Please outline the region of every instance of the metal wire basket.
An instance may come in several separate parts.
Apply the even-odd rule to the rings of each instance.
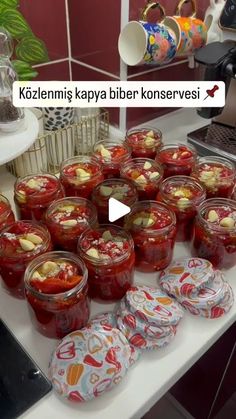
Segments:
[[[48,132],[38,138],[32,146],[23,154],[7,164],[8,170],[16,177],[28,175],[27,174],[43,172],[56,174],[59,170],[60,163],[66,159],[78,155],[87,155],[91,154],[93,145],[98,141],[109,137],[109,112],[104,110],[99,110],[97,114],[86,116],[79,118],[79,121],[62,129]]]

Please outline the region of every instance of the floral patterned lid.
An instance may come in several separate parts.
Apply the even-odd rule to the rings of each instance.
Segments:
[[[205,308],[201,308],[197,303],[196,305],[194,300],[183,299],[181,303],[183,307],[193,315],[204,317],[211,319],[216,319],[228,313],[232,307],[234,302],[234,296],[233,291],[229,284],[225,282],[221,294],[221,299],[219,303],[215,305],[206,305]]]
[[[185,297],[189,297],[193,298],[198,295],[200,289],[204,287],[210,281],[214,280],[215,274],[212,264],[208,261],[204,259],[198,258],[183,258],[175,261],[170,264],[165,270],[161,272],[160,277],[160,284],[163,290],[165,290],[168,294],[173,296],[177,298],[182,296]]]
[[[125,302],[130,312],[134,314],[139,318],[150,324],[162,326],[177,325],[183,316],[183,311],[180,305],[158,288],[152,288],[145,286],[137,286],[135,287],[131,287],[127,292],[125,298]]]
[[[71,333],[63,339],[52,355],[49,370],[49,375],[55,391],[62,397],[71,401],[78,402],[87,401],[97,397],[118,384],[125,375],[130,365],[131,348],[127,340],[120,330],[113,328],[109,330],[105,330],[101,327],[89,327]]]

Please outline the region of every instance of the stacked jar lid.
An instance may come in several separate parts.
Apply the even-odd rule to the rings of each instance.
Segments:
[[[192,314],[212,319],[220,317],[227,313],[231,308],[234,301],[234,297],[232,289],[228,283],[224,279],[222,272],[213,270],[213,266],[209,261],[199,258],[188,258],[175,261],[160,274],[160,284],[163,290],[173,297],[188,311]]]
[[[165,346],[171,342],[175,335],[177,330],[177,327],[183,315],[183,311],[180,305],[159,289],[152,288],[145,286],[137,286],[130,289],[120,303],[117,312],[117,325],[132,345],[140,349],[156,349]]]
[[[131,347],[128,341],[121,331],[116,328],[115,316],[111,313],[106,313],[96,317],[84,328],[78,331],[72,332],[63,339],[53,354],[50,362],[49,373],[54,389],[59,395],[65,399],[76,402],[87,401],[99,396],[106,391],[111,389],[121,382],[130,367],[138,359],[139,354],[135,349]]]

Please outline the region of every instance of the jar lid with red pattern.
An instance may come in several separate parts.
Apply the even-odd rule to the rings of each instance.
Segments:
[[[163,290],[169,294],[177,298],[182,297],[194,298],[198,295],[200,290],[205,287],[209,283],[213,281],[215,277],[215,272],[214,272],[212,264],[207,260],[199,258],[181,258],[171,263],[166,269],[161,272],[160,277],[160,284]]]
[[[170,325],[177,325],[183,316],[183,311],[180,305],[165,293],[157,288],[152,288],[145,286],[136,286],[130,288],[127,292],[125,296],[125,301],[129,311],[134,314],[139,318],[150,324],[155,325],[169,326]]]
[[[229,312],[233,305],[234,301],[234,296],[233,291],[229,284],[225,282],[223,287],[221,300],[218,304],[206,306],[204,309],[202,305],[201,308],[194,300],[184,299],[181,301],[181,305],[188,311],[193,315],[204,317],[210,319],[216,319],[221,317]]]
[[[54,390],[63,398],[75,402],[81,402],[90,400],[97,397],[118,384],[126,374],[130,364],[131,349],[127,340],[120,330],[115,328],[106,328],[106,330],[102,327],[85,328],[71,333],[63,339],[53,354],[51,360],[49,368],[49,374]]]

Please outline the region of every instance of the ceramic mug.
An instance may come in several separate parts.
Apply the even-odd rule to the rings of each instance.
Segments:
[[[207,27],[205,23],[201,20],[196,18],[196,0],[180,0],[176,10],[176,15],[173,17],[166,17],[163,22],[167,26],[171,28],[175,33],[177,41],[179,44],[177,54],[178,57],[183,56],[188,56],[193,55],[196,50],[201,48],[206,45],[207,41]],[[181,14],[183,6],[190,1],[192,8],[192,15],[188,17],[182,17]]]
[[[122,31],[119,37],[118,46],[120,56],[127,65],[133,66],[145,64],[154,65],[162,65],[170,62],[175,56],[179,45],[174,31],[162,22],[165,17],[165,10],[158,2],[152,2],[147,4],[142,12],[141,21],[132,21],[127,24]],[[148,15],[151,9],[155,9],[157,7],[161,13],[161,22],[153,23],[148,22]]]

